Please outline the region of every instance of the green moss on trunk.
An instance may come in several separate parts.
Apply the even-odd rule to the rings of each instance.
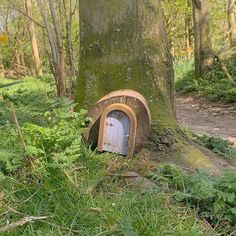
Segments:
[[[132,89],[142,94],[146,99],[149,105],[153,122],[152,131],[146,146],[155,151],[176,151],[181,152],[184,146],[188,145],[178,128],[175,118],[173,93],[174,94],[173,68],[169,45],[163,23],[160,0],[80,0],[81,43],[81,53],[77,95],[76,100],[80,107],[89,109],[97,101],[111,91],[122,89]],[[201,158],[205,158],[204,153]]]
[[[162,16],[159,1],[146,1],[122,0],[118,1],[114,0],[89,0],[85,1],[81,0],[81,56],[79,84],[77,94],[77,101],[81,107],[86,107],[88,108],[103,96],[112,91],[120,89],[132,89],[142,94],[148,101],[152,114],[152,119],[166,119],[172,115],[173,93],[173,70],[171,58],[169,51],[168,41],[163,27]],[[174,119],[167,119],[171,124]]]

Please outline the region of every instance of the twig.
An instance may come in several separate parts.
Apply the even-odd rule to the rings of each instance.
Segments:
[[[26,71],[29,72],[29,69],[26,67],[22,65],[15,63],[14,62],[14,66],[21,68]]]
[[[25,143],[23,135],[20,128],[19,123],[17,118],[16,113],[14,106],[12,102],[10,102],[10,105],[13,116],[14,122],[16,126],[19,137],[22,144],[25,150],[27,149],[27,147]]]
[[[42,222],[43,222],[49,225],[59,228],[63,229],[76,233],[81,233],[81,231],[77,230],[69,229],[71,228],[63,227],[63,226],[48,222],[43,220]]]
[[[229,81],[233,82],[234,83],[235,83],[234,79],[233,79],[228,70],[226,66],[223,62],[219,57],[219,56],[215,54],[214,56],[216,59],[220,64],[222,69],[225,73]]]
[[[29,222],[32,222],[38,220],[43,220],[49,218],[46,216],[37,216],[39,217],[31,216],[27,216],[18,221],[12,223],[8,225],[1,228],[0,229],[0,233],[4,232],[9,231],[19,226],[21,226]]]
[[[64,170],[65,171],[63,171],[66,176],[69,180],[74,186],[78,186],[76,184],[68,173]]]
[[[12,208],[8,206],[7,208],[9,213],[9,211],[10,211],[20,215],[26,217],[27,215],[21,212],[17,211],[17,210]]]
[[[126,174],[120,174],[106,173],[110,176],[120,177],[127,178],[135,178],[140,177],[138,175]]]
[[[236,232],[236,230],[232,231],[229,235],[229,236],[233,236]]]
[[[16,126],[17,131],[20,139],[20,143],[21,142],[23,147],[25,151],[27,151],[27,147],[25,142],[24,139],[23,135],[20,128],[19,123],[17,118],[16,113],[14,106],[12,102],[10,102],[10,105],[13,116],[14,122]],[[35,167],[32,161],[32,157],[26,157],[27,160],[30,164],[32,169],[35,170]]]
[[[37,21],[33,19],[33,18],[29,16],[23,11],[19,9],[13,4],[13,7],[15,8],[10,7],[7,9],[12,10],[14,10],[18,12],[23,15],[30,20],[40,27],[44,29],[45,29],[45,26],[41,24]],[[3,10],[7,8],[1,7],[0,10]]]
[[[107,170],[110,171],[113,166],[114,168],[114,164],[116,168],[117,164],[118,163],[116,163],[119,158],[118,156],[108,167]],[[119,163],[118,164],[119,166]]]

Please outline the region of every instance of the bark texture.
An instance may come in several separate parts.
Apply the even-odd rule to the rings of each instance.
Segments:
[[[39,50],[36,35],[34,23],[32,20],[29,20],[28,26],[29,30],[31,45],[34,59],[35,65],[36,76],[42,76],[41,60],[40,59]],[[32,0],[25,0],[25,5],[26,13],[29,18],[32,18]]]
[[[185,154],[175,155],[178,160],[182,157],[184,161],[190,163],[195,167],[205,166],[206,167],[213,167],[213,165],[202,152],[189,145],[180,131],[175,118],[174,105],[174,93],[173,68],[169,45],[164,26],[160,1],[156,0],[80,0],[80,31],[81,41],[80,62],[77,95],[76,100],[80,108],[90,109],[97,101],[110,92],[121,89],[129,89],[134,90],[142,94],[147,101],[151,111],[152,123],[150,138],[146,144],[146,148],[156,156],[164,152],[183,153]]]
[[[47,9],[47,2],[44,0],[40,0],[39,3],[40,3],[40,7],[41,13],[47,33],[50,45],[52,57],[51,62],[51,69],[54,76],[57,87],[57,91],[58,97],[62,97],[66,96],[66,91],[65,70],[65,63],[64,52],[62,34],[61,20],[59,16],[58,18],[56,12],[55,4],[53,0],[49,0],[49,7],[50,15],[52,22],[51,24],[49,18],[48,20]],[[58,5],[59,10],[59,15],[61,15],[61,3],[59,0]]]
[[[153,116],[157,119],[162,118],[168,122],[164,117],[173,117],[172,111],[173,107],[173,94],[174,90],[173,81],[173,70],[171,56],[169,49],[169,45],[163,25],[161,9],[158,1],[142,0],[143,1],[129,0],[122,0],[118,1],[114,0],[83,0],[80,2],[81,22],[81,51],[79,84],[77,94],[77,100],[81,106],[90,107],[99,99],[108,93],[115,90],[122,89],[130,89],[135,90],[143,95],[148,100]]]
[[[228,0],[228,19],[230,34],[230,45],[231,47],[235,47],[236,45],[236,16],[235,18],[236,10],[236,1],[234,0]]]
[[[202,77],[208,72],[212,69],[213,64],[214,60],[213,61],[214,57],[211,44],[210,29],[209,7],[209,3],[208,0],[192,0],[193,13],[194,27],[194,42],[195,46],[194,48],[195,68],[195,72],[196,78],[198,78]]]

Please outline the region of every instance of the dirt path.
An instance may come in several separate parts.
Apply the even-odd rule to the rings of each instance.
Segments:
[[[182,126],[188,127],[194,131],[198,133],[206,133],[216,137],[218,137],[232,141],[236,147],[236,106],[230,105],[225,105],[217,103],[211,103],[203,99],[190,97],[186,97],[178,96],[176,100],[177,112],[177,118],[179,122]]]

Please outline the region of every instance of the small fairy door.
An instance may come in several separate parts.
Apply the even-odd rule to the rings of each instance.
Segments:
[[[118,110],[112,110],[107,116],[105,122],[105,126],[103,144],[103,150],[106,151],[120,154],[124,155],[128,155],[129,141],[131,125],[130,119],[125,112]]]

